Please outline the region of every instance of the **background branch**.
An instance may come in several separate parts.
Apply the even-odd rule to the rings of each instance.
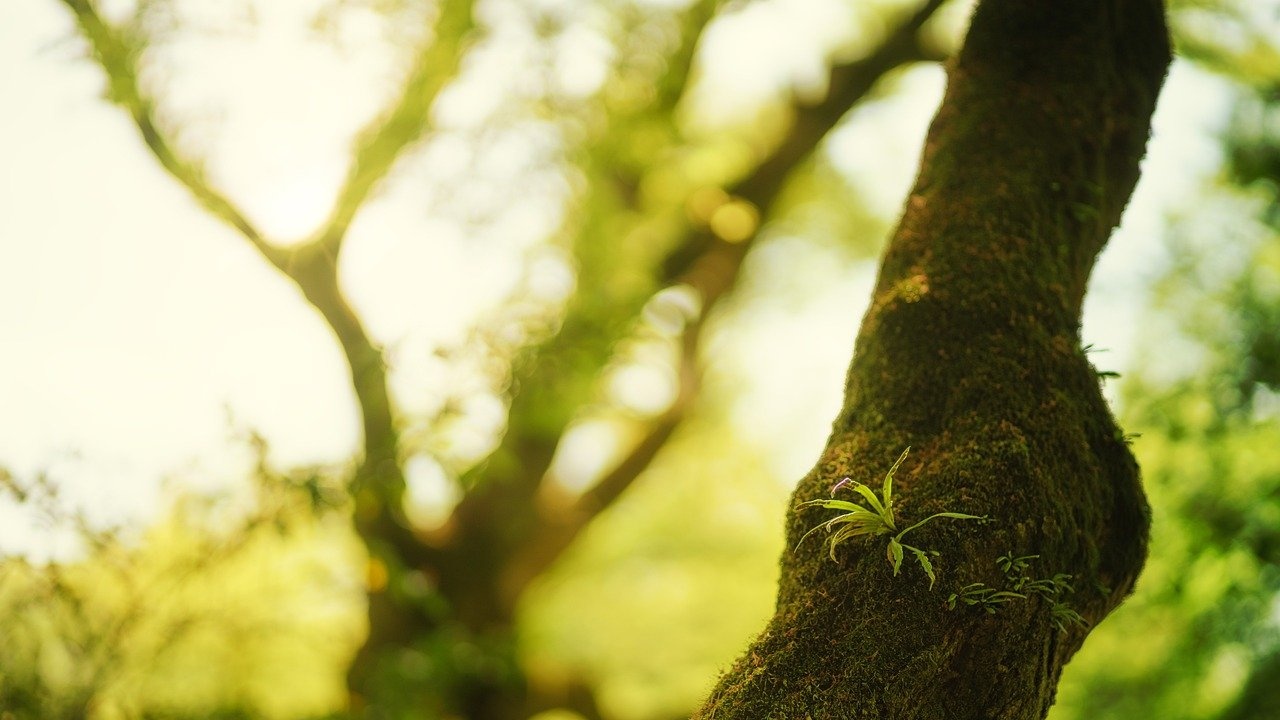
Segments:
[[[896,26],[873,52],[855,61],[833,66],[829,73],[826,96],[817,104],[792,103],[793,126],[782,141],[745,176],[725,189],[729,195],[749,202],[759,210],[761,217],[767,216],[791,173],[811,156],[820,143],[854,105],[863,100],[878,82],[893,69],[916,62],[941,61],[945,58],[920,41],[919,32],[923,26],[943,4],[945,0],[926,0],[917,10]],[[715,244],[729,244],[707,232],[690,228],[665,262],[663,277],[670,282],[675,282]]]
[[[287,271],[288,253],[272,245],[233,202],[208,182],[198,164],[182,157],[165,135],[157,122],[154,99],[140,85],[137,61],[143,45],[108,23],[100,15],[93,0],[61,0],[74,14],[78,28],[89,44],[92,54],[107,76],[108,85],[107,98],[127,112],[133,120],[145,144],[163,168],[194,196],[196,200],[212,214],[238,231],[269,262],[279,270]]]
[[[549,566],[587,524],[618,497],[647,467],[684,418],[698,390],[691,365],[701,322],[685,328],[680,397],[668,411],[655,420],[642,439],[594,489],[583,495],[563,519],[538,510],[537,496],[562,436],[589,398],[585,393],[577,403],[566,402],[563,391],[564,379],[528,378],[513,386],[512,424],[497,453],[498,460],[485,466],[485,486],[473,488],[457,507],[451,525],[456,531],[450,543],[474,562],[479,538],[507,537],[511,542],[487,548],[488,562],[501,567],[502,587],[490,590],[500,598],[492,601],[497,607],[509,605],[538,570]],[[733,195],[751,202],[764,218],[772,211],[788,176],[805,161],[851,106],[864,99],[879,79],[899,65],[937,59],[918,39],[919,30],[943,2],[928,0],[892,31],[877,49],[860,60],[832,68],[827,98],[815,105],[795,105],[793,131],[748,176],[730,186]],[[703,316],[732,289],[755,236],[738,243],[717,238],[709,229],[686,224],[663,266],[666,283],[687,285],[701,297]],[[606,310],[612,331],[593,324],[593,346],[602,356],[569,365],[590,368],[591,377],[575,379],[574,388],[593,387],[595,370],[605,365],[616,344],[633,326],[647,293]],[[583,333],[569,332],[579,320],[571,315],[562,330],[537,355],[584,352],[574,341]],[[553,424],[517,423],[527,405],[545,417],[548,393],[556,393],[560,414]],[[534,372],[565,372],[566,363],[545,362],[534,364]],[[691,53],[698,34],[687,34],[683,51]],[[602,313],[597,301],[582,312]],[[668,95],[664,102],[674,105],[680,98]],[[507,457],[520,459],[508,466]]]
[[[453,0],[441,3],[433,30],[425,48],[419,51],[397,101],[366,127],[356,144],[353,161],[344,184],[337,196],[330,214],[312,241],[321,244],[329,254],[336,255],[348,228],[357,212],[407,148],[425,135],[430,124],[430,110],[440,92],[457,74],[461,58],[474,30],[473,8],[475,0]]]

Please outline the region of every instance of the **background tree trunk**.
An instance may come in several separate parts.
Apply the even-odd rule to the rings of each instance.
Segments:
[[[909,553],[896,577],[886,559],[886,536],[852,538],[836,548],[834,563],[817,537],[796,548],[803,533],[835,515],[835,510],[791,509],[776,613],[762,634],[724,677],[695,718],[1043,718],[1052,703],[1061,669],[1085,639],[1087,626],[1063,620],[1074,610],[1090,626],[1102,620],[1131,590],[1145,557],[1149,515],[1133,457],[1101,394],[1098,378],[1079,342],[1080,309],[1089,272],[1131,194],[1170,51],[1160,0],[985,0],[976,11],[964,48],[949,69],[949,88],[926,141],[920,175],[885,257],[848,376],[845,401],[821,460],[798,486],[796,502],[825,497],[834,482],[846,476],[875,487],[905,447],[912,451],[894,478],[899,528],[943,510],[989,516],[989,523],[940,518],[913,532],[906,542],[935,551],[936,587]],[[996,560],[1007,554],[1031,557],[1024,576],[1034,581],[1070,574],[1071,593],[1027,595],[1001,604],[948,607],[948,596],[975,582],[995,591],[1016,589]]]

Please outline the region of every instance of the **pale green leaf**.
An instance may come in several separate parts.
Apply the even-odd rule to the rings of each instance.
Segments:
[[[868,511],[864,507],[848,501],[835,499],[817,499],[800,503],[799,507],[817,506],[827,509],[837,509],[849,511]]]
[[[887,508],[892,506],[892,483],[894,475],[907,456],[910,450],[909,445],[891,467],[884,479],[882,493],[884,500],[884,504]]]
[[[929,588],[931,591],[936,581],[936,578],[932,564],[927,557],[928,553],[922,550],[915,548],[910,548],[913,553],[930,580],[930,584]]]
[[[860,483],[854,483],[853,489],[863,496],[876,512],[882,516],[886,515],[885,507],[870,488]]]
[[[903,559],[903,546],[897,540],[890,538],[887,550],[887,555],[893,569],[894,576],[898,576]]]

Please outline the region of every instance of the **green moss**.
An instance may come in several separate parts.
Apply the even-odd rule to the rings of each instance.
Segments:
[[[1076,3],[983,2],[965,50],[951,69],[950,86],[926,144],[921,174],[886,255],[846,383],[846,401],[821,460],[796,489],[795,505],[818,499],[841,476],[869,485],[904,445],[914,448],[895,478],[894,492],[903,518],[956,509],[993,518],[992,524],[934,523],[918,528],[915,543],[944,553],[934,570],[943,593],[928,593],[929,578],[913,573],[895,579],[881,552],[849,552],[833,563],[813,544],[783,557],[777,611],[767,629],[721,681],[697,718],[906,718],[1025,719],[1045,716],[1061,669],[1084,640],[1083,628],[1058,629],[1051,601],[1008,603],[997,614],[948,611],[946,596],[974,582],[996,587],[1006,579],[992,561],[1009,547],[1038,557],[1042,567],[1073,576],[1070,608],[1094,625],[1128,593],[1144,557],[1148,517],[1134,462],[1102,396],[1097,373],[1078,344],[1079,313],[1088,272],[1131,192],[1156,89],[1168,59],[1167,46],[1144,37],[1137,44],[1158,57],[1133,57],[1131,34],[1164,35],[1161,12],[1154,2],[1083,1]],[[791,548],[814,522],[793,512],[787,521]]]

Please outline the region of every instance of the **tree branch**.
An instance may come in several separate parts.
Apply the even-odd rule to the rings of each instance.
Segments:
[[[876,51],[860,60],[832,68],[827,98],[815,105],[797,106],[793,132],[746,177],[731,186],[733,194],[752,203],[764,217],[772,210],[789,174],[810,156],[821,141],[853,105],[862,100],[880,78],[893,69],[906,63],[935,59],[917,39],[919,29],[944,1],[928,0],[893,31]],[[527,535],[535,540],[515,543],[504,576],[501,594],[511,601],[537,573],[549,566],[598,513],[610,505],[649,465],[684,418],[697,390],[695,349],[702,326],[700,322],[686,328],[682,361],[680,399],[653,423],[642,440],[617,465],[561,517],[546,512],[538,514]],[[689,226],[665,265],[665,282],[690,286],[702,298],[703,316],[732,289],[754,237],[742,242],[727,242],[707,230]],[[535,486],[541,484],[559,439],[558,435],[536,453],[523,456],[521,484]],[[533,514],[532,503],[522,504],[520,513]]]
[[[407,148],[424,135],[429,124],[429,110],[441,90],[456,73],[463,50],[474,24],[472,17],[474,0],[455,0],[442,2],[431,37],[416,59],[397,101],[367,126],[356,143],[353,162],[326,221],[307,244],[319,244],[330,257],[336,257],[351,221],[369,196]],[[103,19],[93,0],[61,0],[75,15],[78,27],[108,78],[108,98],[130,114],[144,142],[160,164],[210,212],[242,234],[276,269],[297,280],[292,262],[295,252],[272,245],[236,205],[208,182],[198,164],[181,156],[161,129],[156,119],[155,100],[140,86],[137,60],[143,46]]]
[[[103,20],[93,0],[61,0],[75,14],[76,22],[108,79],[108,98],[130,114],[146,145],[159,163],[213,215],[237,230],[270,263],[297,285],[307,302],[317,310],[334,333],[347,360],[360,409],[365,450],[353,486],[356,504],[355,523],[374,560],[391,573],[426,565],[431,555],[414,535],[400,505],[405,483],[397,451],[398,438],[382,354],[340,289],[336,258],[352,219],[404,151],[427,131],[431,104],[455,73],[472,24],[473,0],[443,0],[429,45],[420,52],[397,101],[366,128],[357,144],[351,169],[325,224],[307,244],[286,250],[271,244],[234,203],[207,181],[197,164],[183,157],[156,122],[156,101],[140,86],[138,61],[144,45]],[[405,609],[383,586],[369,591],[370,638],[351,667],[353,687],[365,687],[382,646],[400,641],[401,628],[421,626],[421,609]]]
[[[287,268],[288,253],[270,244],[233,202],[210,184],[197,164],[180,156],[158,126],[153,98],[140,86],[137,59],[142,50],[141,45],[105,21],[97,10],[94,0],[61,0],[74,14],[78,28],[89,44],[91,52],[107,75],[108,86],[107,99],[124,109],[132,118],[144,142],[163,168],[194,196],[196,200],[212,214],[238,231],[271,264],[283,272]]]
[[[108,78],[108,98],[130,114],[146,145],[159,163],[211,213],[240,232],[267,261],[296,283],[307,301],[316,308],[336,335],[351,368],[352,378],[361,406],[366,446],[366,467],[382,467],[395,461],[395,432],[381,354],[338,285],[336,256],[352,218],[404,150],[427,131],[429,108],[441,89],[455,73],[466,37],[472,27],[473,0],[448,0],[441,5],[430,42],[420,53],[398,100],[363,132],[346,182],[339,192],[329,219],[309,244],[286,250],[271,244],[236,205],[208,182],[196,163],[181,156],[157,124],[154,99],[140,86],[137,60],[143,45],[103,19],[92,0],[61,0],[74,13],[79,28]],[[392,489],[390,495],[398,498],[398,490]]]
[[[694,718],[841,717],[853,720],[957,719],[1042,720],[1050,707],[1062,668],[1082,643],[1090,628],[1060,622],[1068,610],[1094,626],[1128,594],[1144,560],[1150,518],[1133,457],[1101,393],[1097,374],[1079,344],[1080,297],[1090,268],[1132,192],[1170,52],[1161,0],[982,0],[975,12],[962,51],[948,69],[948,88],[925,142],[918,177],[885,255],[847,376],[843,407],[822,455],[798,486],[787,514],[787,538],[774,617],[716,688]],[[839,477],[874,484],[906,446],[912,452],[897,474],[893,499],[905,519],[951,511],[983,517],[985,522],[932,523],[920,532],[919,568],[896,563],[891,546],[871,537],[831,536],[832,544],[798,545],[805,533],[829,518],[807,501],[826,498]],[[998,552],[1034,557],[1039,577],[1071,576],[1070,593],[1008,604],[993,612],[949,606],[945,593],[999,584]]]
[[[630,322],[651,290],[610,290],[611,273],[623,260],[598,242],[599,236],[617,236],[616,232],[597,227],[594,216],[589,216],[578,231],[574,250],[582,269],[574,307],[570,308],[558,332],[517,361],[516,377],[509,388],[512,398],[508,431],[486,464],[474,472],[485,476],[455,510],[454,521],[449,524],[465,535],[471,525],[482,535],[490,522],[502,522],[490,516],[498,505],[512,505],[486,497],[490,492],[509,496],[513,486],[535,490],[549,465],[560,438],[589,391],[596,372],[607,360],[615,344],[630,328]],[[593,193],[606,196],[585,204],[588,208],[606,205],[615,210],[618,199],[607,193],[618,188],[610,181],[617,178],[616,149],[627,142],[631,133],[651,130],[644,118],[670,118],[687,85],[689,68],[703,30],[723,0],[701,0],[685,13],[679,46],[672,52],[664,74],[655,83],[657,91],[651,104],[625,115],[622,122],[610,123],[615,131],[592,143],[585,165],[600,172],[589,185]],[[609,301],[578,303],[598,289]],[[445,541],[466,546],[468,541],[456,536]],[[623,190],[627,204],[636,199]]]
[[[456,75],[464,49],[474,28],[473,12],[474,0],[445,0],[440,7],[428,46],[419,53],[397,101],[365,128],[356,144],[353,160],[344,185],[339,191],[331,213],[312,241],[323,245],[329,254],[336,255],[350,223],[369,195],[389,172],[406,148],[423,137],[430,122],[430,109],[441,90]]]
[[[913,62],[940,61],[944,58],[929,50],[919,39],[919,31],[945,0],[926,0],[918,9],[896,27],[874,52],[856,61],[831,67],[828,80],[828,92],[821,102],[810,105],[795,103],[793,129],[748,175],[732,184],[726,191],[729,195],[749,202],[759,210],[761,218],[767,216],[791,172],[811,156],[820,143],[853,106],[864,99],[877,82],[893,69]],[[664,264],[664,278],[669,282],[675,281],[715,244],[729,244],[709,233],[691,228]]]
[[[502,586],[504,594],[514,602],[531,582],[549,567],[599,513],[611,505],[652,462],[685,419],[699,391],[700,373],[697,361],[697,350],[702,324],[700,319],[686,327],[682,339],[677,371],[678,394],[669,408],[651,423],[645,434],[613,468],[566,508],[560,502],[537,502],[538,521],[528,542],[522,545],[503,569]]]

